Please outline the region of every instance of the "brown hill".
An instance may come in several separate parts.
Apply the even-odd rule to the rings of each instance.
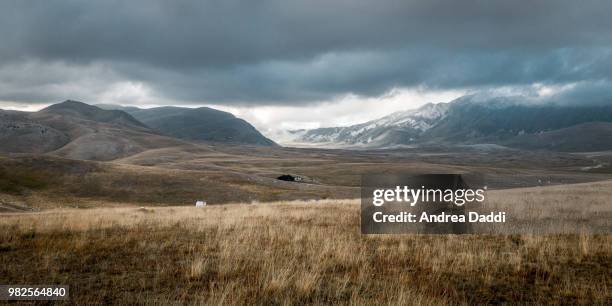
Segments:
[[[42,153],[55,150],[67,144],[70,140],[69,136],[61,131],[31,119],[29,113],[13,111],[8,111],[0,110],[0,143],[3,143],[0,147],[0,152],[29,153]]]
[[[149,149],[185,145],[183,141],[161,135],[155,132],[125,112],[118,110],[105,110],[80,102],[68,100],[64,102],[50,106],[40,111],[31,113],[27,112],[0,111],[0,140],[3,144],[0,152],[13,153],[47,153],[68,158],[92,160],[110,160],[127,156]]]

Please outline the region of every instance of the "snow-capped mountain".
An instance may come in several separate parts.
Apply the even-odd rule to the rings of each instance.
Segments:
[[[424,146],[435,146],[472,145],[491,144],[506,147],[574,152],[612,150],[612,104],[584,104],[576,103],[568,104],[558,103],[553,100],[545,103],[536,103],[528,97],[496,97],[464,96],[448,103],[428,104],[414,110],[397,112],[381,118],[364,123],[345,127],[335,127],[292,131],[294,138],[292,145],[338,148],[374,148],[379,149]]]
[[[430,128],[445,116],[448,110],[449,103],[440,103],[436,104],[430,103],[417,109],[397,112],[375,120],[355,125],[343,127],[334,127],[292,131],[295,137],[295,142],[321,146],[346,147],[381,147],[392,146],[398,144],[408,145],[417,141],[421,134]]]

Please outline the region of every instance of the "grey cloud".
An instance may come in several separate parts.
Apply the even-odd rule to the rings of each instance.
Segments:
[[[581,104],[598,105],[607,105],[612,104],[612,82],[598,81],[598,82],[578,84],[572,88],[549,99],[551,103],[566,104],[575,104],[578,100]]]
[[[103,92],[122,78],[110,68],[99,64],[77,65],[60,62],[46,62],[34,60],[7,64],[0,66],[0,100],[11,101],[18,101],[38,103],[44,103],[57,102],[69,98],[94,101]]]
[[[510,92],[498,89],[492,89],[480,90],[476,92],[462,96],[454,100],[455,102],[478,103],[492,105],[499,103],[506,105],[508,104],[527,105],[555,105],[559,106],[590,105],[608,105],[612,104],[612,81],[597,81],[595,82],[580,82],[558,88],[557,91],[551,94],[541,94],[536,87],[530,87],[519,90],[514,90]]]
[[[70,90],[86,85],[80,94],[94,99],[114,84],[124,81],[143,82],[161,99],[192,103],[209,102],[231,104],[294,104],[325,100],[348,93],[377,97],[393,88],[417,86],[435,89],[518,86],[536,83],[561,84],[576,82],[600,82],[612,79],[612,19],[607,16],[612,9],[610,1],[533,1],[521,3],[513,1],[324,1],[288,1],[274,0],[252,1],[166,1],[162,0],[132,1],[0,1],[0,100],[25,101],[50,101],[71,97]],[[30,67],[33,72],[37,64],[43,73],[29,72],[32,77],[15,67]],[[67,72],[57,67],[70,67]]]
[[[329,54],[307,61],[286,61],[244,65],[223,70],[203,70],[178,73],[170,73],[165,70],[130,68],[131,78],[145,79],[170,97],[186,101],[212,100],[222,102],[240,101],[254,103],[263,103],[274,101],[295,103],[324,100],[339,94],[350,93],[366,96],[380,96],[392,88],[418,86],[426,86],[431,89],[490,88],[500,86],[529,86],[535,83],[552,85],[609,79],[611,57],[609,53],[605,56],[590,56],[582,51],[570,52],[566,50],[555,52],[527,55],[502,52],[494,54],[478,53],[451,53],[446,51],[424,50],[403,50],[394,52],[352,52]],[[568,61],[573,63],[570,67],[566,67]]]

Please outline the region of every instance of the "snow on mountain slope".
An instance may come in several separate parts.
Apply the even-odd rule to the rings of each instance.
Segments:
[[[441,103],[435,104],[431,103],[423,106],[417,109],[397,112],[381,118],[360,124],[344,127],[334,127],[292,131],[295,137],[294,143],[299,143],[322,146],[347,147],[382,147],[399,143],[408,144],[415,141],[423,132],[427,130],[446,115],[449,105],[448,103]]]
[[[418,109],[394,113],[373,121],[346,127],[336,127],[294,131],[296,137],[295,144],[302,146],[355,149],[384,149],[431,146],[482,145],[494,145],[511,148],[578,152],[612,150],[612,137],[610,133],[612,124],[612,105],[589,104],[585,103],[561,104],[551,101],[545,103],[529,101],[530,97],[491,97],[484,99],[473,95],[459,98],[448,103],[428,104]]]

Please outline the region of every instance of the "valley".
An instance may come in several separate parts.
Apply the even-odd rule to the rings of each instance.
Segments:
[[[128,108],[131,113],[147,122],[166,122],[151,128],[123,110],[108,110],[75,101],[66,101],[33,113],[2,111],[0,170],[0,209],[4,211],[34,210],[63,207],[85,207],[139,205],[192,205],[196,199],[206,199],[210,204],[241,203],[298,200],[344,199],[358,198],[361,174],[424,173],[483,173],[490,188],[499,189],[579,183],[612,179],[612,155],[609,151],[589,152],[558,152],[547,150],[525,150],[493,145],[447,145],[443,142],[411,148],[346,150],[338,149],[281,147],[270,141],[258,146],[259,136],[237,143],[238,135],[249,135],[253,129],[250,125],[235,130],[237,119],[229,114],[211,125],[202,117],[202,125],[194,125],[192,120],[205,112],[222,113],[207,109],[155,108],[147,110]],[[181,132],[206,134],[209,129],[213,135],[224,130],[233,132],[213,141],[197,140]],[[449,105],[439,104],[429,111],[420,113],[422,118],[437,118]],[[277,179],[284,175],[300,177],[300,182]],[[395,116],[388,121],[396,123],[404,116]]]
[[[196,199],[205,198],[210,204],[339,198],[359,198],[360,175],[370,173],[388,174],[393,173],[458,173],[473,172],[485,174],[489,187],[499,189],[576,183],[612,179],[612,170],[608,164],[601,165],[602,158],[575,154],[525,151],[475,152],[471,150],[464,152],[429,152],[400,150],[392,151],[341,151],[335,150],[236,146],[217,144],[192,143],[187,145],[148,150],[129,156],[110,161],[75,160],[51,155],[27,154],[6,154],[0,157],[0,186],[2,190],[0,202],[35,208],[76,207],[160,205],[192,205]],[[276,179],[285,173],[310,178],[310,182],[289,182]]]

